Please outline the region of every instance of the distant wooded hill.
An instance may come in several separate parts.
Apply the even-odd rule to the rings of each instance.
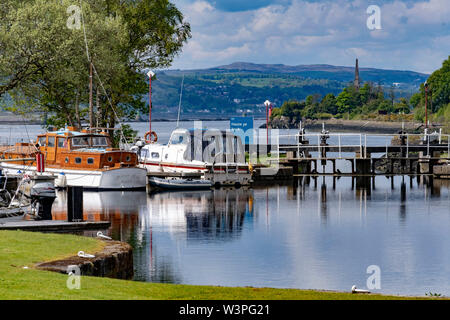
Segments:
[[[153,88],[153,109],[156,115],[165,118],[175,118],[177,114],[182,77],[185,77],[183,90],[182,105],[182,117],[186,119],[195,117],[208,118],[244,114],[257,116],[263,114],[265,109],[263,102],[268,99],[280,107],[286,101],[294,99],[299,101],[303,100],[309,95],[318,95],[323,96],[329,93],[337,94],[354,79],[354,67],[349,67],[326,65],[309,65],[289,66],[278,64],[273,65],[238,62],[233,64],[207,69],[158,71],[157,76],[157,81],[152,82]],[[360,68],[360,76],[362,83],[367,82],[383,86],[386,92],[393,89],[397,98],[411,96],[430,75],[410,71],[388,70],[369,68]]]

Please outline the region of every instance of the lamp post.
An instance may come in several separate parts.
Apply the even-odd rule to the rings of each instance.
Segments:
[[[427,80],[424,85],[425,89],[425,116],[426,128],[428,128],[428,112],[427,108],[428,92],[428,85]]]
[[[264,103],[264,104],[266,107],[266,131],[267,141],[267,145],[269,145],[269,140],[268,135],[269,127],[268,125],[269,121],[268,116],[269,110],[268,112],[270,105],[271,107],[271,102],[268,100],[267,99]]]
[[[150,70],[147,74],[149,78],[149,128],[150,136],[152,131],[151,129],[151,125],[152,107],[152,79],[155,75],[155,73],[154,72]]]

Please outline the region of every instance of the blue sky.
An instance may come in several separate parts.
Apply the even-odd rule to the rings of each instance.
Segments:
[[[440,67],[442,63],[450,54],[450,0],[246,0],[172,0],[185,15],[185,20],[191,23],[193,37],[175,60],[172,69],[183,69],[204,68],[227,64],[238,61],[273,64],[278,63],[289,65],[312,64],[353,65],[356,57],[360,59],[360,67],[372,67],[388,69],[410,70],[429,73]],[[381,30],[368,30],[367,21],[370,15],[366,11],[370,5],[380,6],[381,20]]]

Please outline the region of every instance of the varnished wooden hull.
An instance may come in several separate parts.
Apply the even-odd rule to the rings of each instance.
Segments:
[[[47,168],[43,174],[57,176],[63,173],[66,178],[66,182],[68,186],[81,186],[86,189],[97,190],[123,190],[145,190],[146,186],[147,173],[145,169],[134,167],[129,168],[114,168],[106,170],[74,170],[55,168]],[[15,175],[20,171],[21,173],[32,174],[36,173],[36,167],[7,163],[2,164],[3,170],[8,174]]]

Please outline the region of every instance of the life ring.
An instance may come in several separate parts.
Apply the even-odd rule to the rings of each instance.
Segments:
[[[145,134],[145,142],[148,143],[156,143],[158,141],[158,137],[155,131],[151,131],[150,133],[150,131]]]

